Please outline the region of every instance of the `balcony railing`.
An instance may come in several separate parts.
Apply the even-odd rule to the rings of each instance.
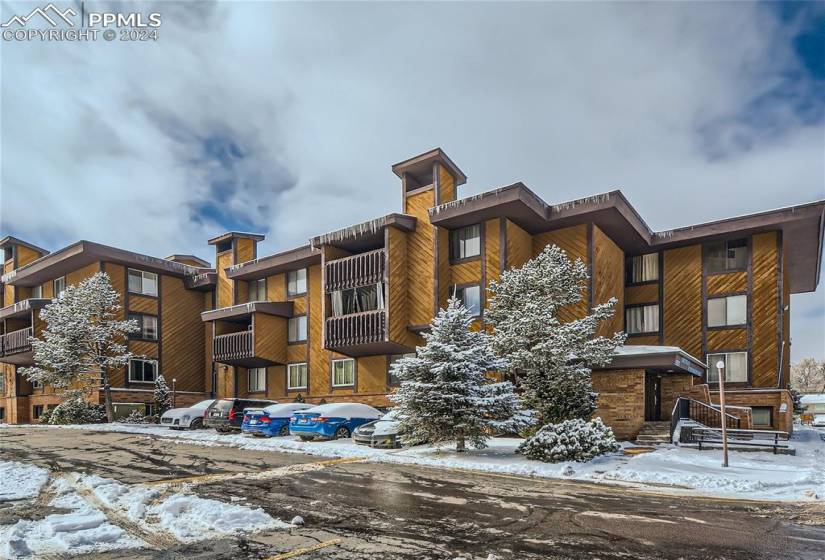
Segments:
[[[386,253],[385,249],[380,249],[326,262],[325,267],[325,287],[327,292],[358,287],[377,283],[383,281],[386,267]]]
[[[32,348],[29,339],[33,334],[33,328],[30,327],[15,331],[0,336],[0,351],[5,356],[31,351]]]
[[[213,359],[218,362],[254,358],[252,332],[250,331],[233,333],[215,336],[213,343]]]
[[[331,317],[326,320],[325,341],[325,348],[341,348],[366,344],[385,342],[387,325],[385,310],[377,310],[336,317]]]

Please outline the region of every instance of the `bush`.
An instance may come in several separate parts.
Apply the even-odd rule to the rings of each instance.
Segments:
[[[575,461],[583,462],[608,452],[617,451],[619,447],[615,439],[612,429],[604,425],[599,417],[589,421],[578,419],[569,420],[556,424],[548,424],[544,426],[534,435],[522,443],[517,451],[530,459],[548,462]]]
[[[145,415],[138,410],[132,410],[132,412],[126,417],[120,420],[120,422],[130,424],[146,424],[150,422]]]
[[[48,413],[48,418],[45,422],[55,425],[62,424],[81,424],[100,423],[105,420],[105,413],[102,406],[85,401],[82,397],[73,396],[61,403]]]

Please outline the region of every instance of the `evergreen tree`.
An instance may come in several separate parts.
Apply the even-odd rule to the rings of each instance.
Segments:
[[[472,316],[457,298],[449,301],[447,309],[441,309],[431,324],[431,331],[423,334],[426,344],[417,349],[416,356],[403,358],[393,363],[393,372],[401,381],[400,387],[390,398],[398,404],[401,430],[406,442],[426,441],[432,443],[455,441],[457,451],[464,451],[467,442],[478,448],[483,448],[492,431],[517,431],[529,423],[531,417],[523,410],[510,382],[493,382],[488,373],[505,367],[505,361],[493,353],[487,333],[471,331]]]
[[[506,374],[523,388],[526,405],[536,410],[540,425],[579,418],[587,421],[595,409],[596,395],[593,390],[590,367],[609,364],[616,349],[625,339],[625,333],[616,333],[610,338],[595,336],[598,324],[614,315],[615,298],[592,309],[591,313],[583,318],[563,322],[558,315],[563,307],[579,303],[588,278],[587,267],[579,258],[572,262],[562,249],[552,244],[520,268],[503,272],[500,282],[490,282],[491,297],[484,319],[493,327],[492,338],[494,351],[507,360]]]
[[[118,320],[120,294],[112,288],[108,275],[102,271],[74,286],[68,286],[62,294],[41,310],[40,315],[47,325],[42,334],[42,339],[31,337],[35,366],[20,368],[20,372],[31,381],[38,381],[58,389],[81,388],[86,394],[99,387],[103,388],[107,420],[111,422],[114,416],[109,375],[109,369],[125,367],[132,355],[126,347],[126,336],[139,330],[136,320]]]
[[[154,402],[155,413],[159,418],[163,413],[172,408],[172,396],[169,388],[165,381],[163,375],[158,375],[155,381],[153,398]]]

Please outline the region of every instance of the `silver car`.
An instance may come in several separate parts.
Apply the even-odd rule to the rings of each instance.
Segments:
[[[352,438],[355,443],[377,448],[397,448],[401,447],[399,432],[400,426],[398,420],[397,414],[393,409],[378,420],[361,425],[354,430],[352,434]]]

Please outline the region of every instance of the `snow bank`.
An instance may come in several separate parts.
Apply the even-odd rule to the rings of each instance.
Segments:
[[[48,480],[49,474],[47,470],[23,463],[1,461],[0,468],[0,502],[32,498],[38,495],[42,487]]]

